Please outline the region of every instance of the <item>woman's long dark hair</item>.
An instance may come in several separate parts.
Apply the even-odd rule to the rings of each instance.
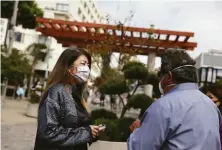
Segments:
[[[222,92],[219,91],[222,91],[222,85],[213,84],[209,86],[204,86],[204,87],[200,89],[204,94],[208,94],[206,93],[208,92],[212,93],[215,97],[217,97],[220,103],[220,106],[219,104],[218,108],[222,114]]]
[[[61,54],[53,70],[50,74],[48,80],[43,96],[40,103],[44,100],[47,94],[48,89],[54,85],[60,83],[66,84],[70,84],[72,85],[76,83],[76,80],[71,75],[68,70],[73,63],[74,62],[78,59],[78,57],[82,55],[86,56],[88,60],[89,66],[91,69],[91,57],[89,53],[85,50],[80,48],[68,48]],[[84,107],[86,107],[85,101],[83,99],[81,102]]]

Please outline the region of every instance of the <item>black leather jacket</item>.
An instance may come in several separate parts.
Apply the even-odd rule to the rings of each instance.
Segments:
[[[69,85],[65,86],[62,84],[58,84],[51,87],[48,91],[43,102],[40,104],[38,118],[38,123],[36,141],[34,150],[87,150],[87,143],[91,143],[93,139],[92,136],[91,129],[89,126],[91,122],[89,115],[82,105],[81,105],[79,96],[79,91],[77,86],[73,87]]]

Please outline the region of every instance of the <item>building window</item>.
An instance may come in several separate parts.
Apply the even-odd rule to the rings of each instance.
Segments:
[[[95,4],[93,2],[92,8],[95,8]]]
[[[87,6],[85,1],[84,4],[84,8],[88,7]]]
[[[23,34],[19,32],[15,32],[15,41],[20,42],[22,43],[24,39],[23,38]]]
[[[44,44],[47,42],[47,37],[45,36],[39,35],[39,43]]]
[[[61,3],[57,3],[56,6],[56,10],[60,11],[69,12],[69,4]]]

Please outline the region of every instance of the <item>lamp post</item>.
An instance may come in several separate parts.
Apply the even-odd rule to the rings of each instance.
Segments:
[[[8,49],[6,55],[8,57],[11,55],[12,51],[12,47],[14,40],[14,26],[16,25],[17,15],[19,0],[16,0],[14,4],[13,14],[11,19],[10,24],[11,28],[9,32],[9,42]],[[8,85],[8,78],[6,77],[4,85],[3,98],[4,99],[5,99],[7,91]]]
[[[9,36],[10,34],[9,38],[10,37],[8,48],[7,56],[10,56],[12,52],[12,47],[14,40],[14,28],[16,24],[17,17],[17,13],[18,9],[19,0],[16,0],[14,4],[13,16],[12,17],[10,25],[11,23],[11,29],[9,33],[10,33]]]

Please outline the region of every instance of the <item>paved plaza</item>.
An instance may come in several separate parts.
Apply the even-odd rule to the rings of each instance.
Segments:
[[[36,118],[32,118],[25,116],[26,109],[28,105],[28,102],[23,100],[24,101],[19,101],[7,99],[3,104],[2,106],[1,113],[2,114],[1,121],[2,126],[1,127],[1,132],[2,140],[1,149],[4,150],[33,150],[34,143],[35,139],[36,129]],[[138,112],[132,110],[127,113],[126,116],[134,117],[138,116]],[[99,105],[89,105],[89,111],[90,111],[101,108]],[[116,112],[119,116],[120,114],[121,109],[117,109]],[[109,105],[108,104],[105,108],[105,109],[109,109]],[[99,149],[103,149],[99,147]]]
[[[25,114],[28,103],[27,101],[19,101],[7,99],[3,104],[1,110],[1,115],[2,113],[1,120],[1,136],[2,140],[1,147],[2,150],[32,150],[33,148],[35,138],[36,128],[36,119],[34,118],[26,117]]]

